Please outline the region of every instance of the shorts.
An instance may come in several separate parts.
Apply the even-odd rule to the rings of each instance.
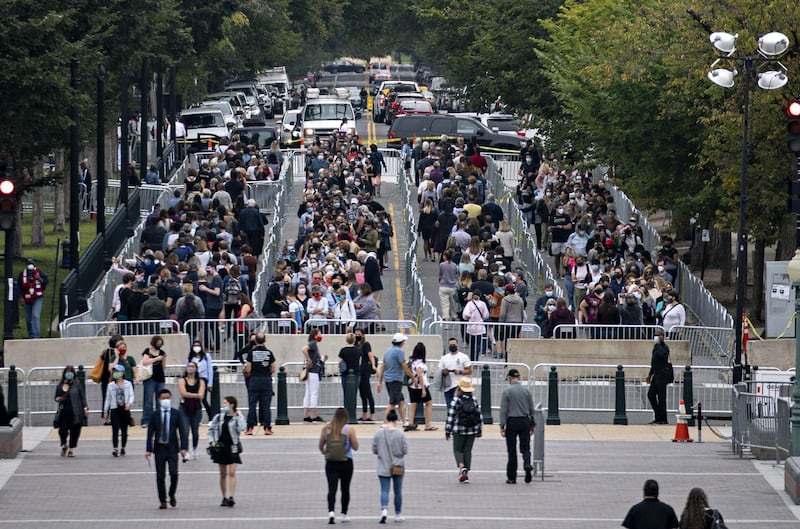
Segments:
[[[566,247],[566,243],[564,242],[552,242],[551,245],[551,254],[554,256],[558,255],[563,254]]]
[[[422,395],[422,389],[409,388],[409,399],[411,403],[424,403],[428,402],[432,400],[430,393],[430,389],[426,387],[426,392],[424,398]]]
[[[386,381],[386,388],[389,399],[389,403],[392,405],[396,405],[405,400],[402,389],[404,384],[400,381]]]

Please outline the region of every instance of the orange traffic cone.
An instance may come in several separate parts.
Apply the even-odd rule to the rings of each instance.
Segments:
[[[679,408],[679,412],[676,416],[677,419],[675,435],[672,441],[675,442],[693,442],[689,435],[688,420],[691,416],[686,414],[685,404],[684,400],[680,400]]]

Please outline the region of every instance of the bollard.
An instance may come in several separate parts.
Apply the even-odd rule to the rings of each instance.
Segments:
[[[9,369],[8,380],[8,385],[7,406],[6,404],[7,412],[9,417],[18,417],[18,378],[15,365],[11,365]]]
[[[615,377],[615,415],[613,421],[613,425],[628,425],[628,419],[626,413],[625,379],[624,371],[622,365],[618,365]]]
[[[356,398],[357,394],[356,381],[356,376],[354,370],[350,369],[347,372],[345,379],[344,398],[345,396],[345,405],[349,418],[348,424],[358,424],[356,416]]]
[[[482,423],[488,425],[493,423],[492,413],[491,386],[491,382],[489,366],[488,364],[484,364],[481,373],[481,399]]]
[[[702,443],[702,404],[698,401],[697,408],[697,441]]]
[[[86,396],[86,375],[83,364],[78,366],[77,376],[78,382],[82,391]],[[83,415],[82,424],[84,426],[88,426],[88,417],[85,415]],[[87,400],[88,403],[88,397]]]
[[[288,409],[287,386],[285,367],[281,366],[278,371],[277,380],[278,389],[277,394],[277,411],[275,423],[277,425],[289,425],[290,423],[288,415]]]
[[[219,413],[221,408],[221,402],[219,378],[219,373],[217,367],[213,365],[212,377],[213,383],[213,387],[211,393],[210,407],[215,415]],[[209,417],[209,422],[212,418],[214,417]]]
[[[558,375],[556,366],[551,366],[548,379],[548,413],[546,421],[546,425],[560,425],[561,423],[559,413],[558,382]]]
[[[690,365],[685,366],[683,385],[683,399],[687,410],[693,410],[693,373]],[[688,421],[688,426],[695,426],[695,421],[694,416],[690,411],[691,417]]]

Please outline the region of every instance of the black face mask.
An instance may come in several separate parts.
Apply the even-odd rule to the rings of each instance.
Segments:
[[[449,351],[452,352],[456,352],[458,349],[459,348],[455,345],[450,345],[449,347]]]

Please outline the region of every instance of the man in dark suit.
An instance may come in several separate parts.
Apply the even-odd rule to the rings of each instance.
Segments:
[[[159,409],[153,412],[148,425],[145,457],[149,459],[150,455],[155,453],[157,487],[160,503],[160,509],[167,509],[166,477],[165,472],[168,464],[170,477],[169,500],[171,506],[175,507],[177,503],[175,496],[178,482],[178,452],[185,460],[188,448],[188,432],[184,419],[178,410],[171,407],[171,392],[167,389],[162,389],[159,393]]]

